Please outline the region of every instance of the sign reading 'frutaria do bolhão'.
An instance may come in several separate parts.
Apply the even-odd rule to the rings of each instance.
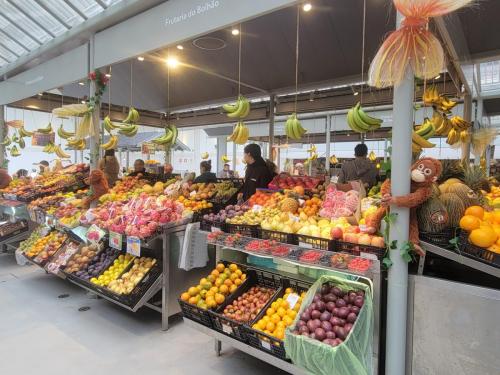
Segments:
[[[165,26],[172,25],[177,24],[177,23],[185,21],[193,17],[214,9],[218,7],[220,4],[218,0],[213,0],[209,1],[203,1],[198,5],[194,6],[188,11],[182,13],[182,14],[172,17],[166,17],[165,22]]]

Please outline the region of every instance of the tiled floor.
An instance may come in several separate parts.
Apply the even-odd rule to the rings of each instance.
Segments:
[[[124,310],[107,301],[91,298],[81,289],[56,277],[46,274],[35,266],[20,267],[15,263],[14,255],[0,255],[0,374],[47,375],[89,374],[93,375],[110,374],[174,375],[179,374],[233,374],[237,375],[256,374],[283,374],[283,372],[246,354],[225,346],[221,357],[215,357],[212,339],[186,326],[181,319],[175,319],[168,332],[160,331],[160,314],[146,309],[133,313]],[[89,306],[90,310],[82,312],[77,311],[82,306]],[[69,294],[68,298],[57,298],[62,294]]]

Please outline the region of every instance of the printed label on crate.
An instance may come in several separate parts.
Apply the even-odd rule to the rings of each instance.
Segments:
[[[313,245],[312,244],[300,241],[299,242],[299,246],[305,248],[312,249],[313,247]]]
[[[36,222],[37,222],[36,211],[32,210],[28,210],[29,217],[31,221]]]
[[[45,224],[52,227],[56,225],[56,221],[54,217],[50,215],[46,215],[45,218]]]
[[[93,224],[94,225],[91,225],[87,231],[86,236],[87,241],[94,244],[99,242],[104,236],[105,235],[105,231]]]
[[[290,293],[288,297],[287,296],[287,301],[290,309],[293,309],[296,304],[298,301],[300,297],[298,294],[294,293]]]
[[[127,245],[126,249],[127,253],[128,253],[137,257],[140,257],[141,249],[141,242],[140,238],[132,236],[128,236],[127,239]]]
[[[122,234],[110,231],[109,234],[109,245],[110,247],[118,250],[122,250]]]
[[[360,257],[372,260],[378,260],[377,256],[375,254],[363,252],[360,252]]]
[[[35,222],[39,224],[45,224],[46,222],[46,220],[44,212],[40,210],[35,210],[35,214],[36,218]]]
[[[232,327],[226,324],[222,323],[222,329],[224,333],[230,334],[234,334]]]
[[[261,345],[264,349],[269,350],[271,350],[271,344],[268,342],[264,340],[261,340]]]

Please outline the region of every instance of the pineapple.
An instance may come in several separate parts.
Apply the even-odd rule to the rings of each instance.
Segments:
[[[490,191],[490,185],[487,177],[484,170],[478,165],[464,165],[464,183],[472,189],[477,195],[479,199],[480,205],[485,203],[484,195],[482,194],[482,190],[488,192]]]
[[[453,160],[445,159],[441,160],[442,172],[438,180],[439,185],[450,178],[457,178],[461,180],[463,179],[464,169],[462,165],[459,160]]]

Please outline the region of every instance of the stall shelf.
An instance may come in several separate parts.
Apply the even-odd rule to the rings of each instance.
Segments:
[[[487,264],[462,255],[456,252],[449,250],[443,248],[427,242],[421,242],[422,248],[427,251],[451,260],[469,267],[496,277],[500,279],[500,268],[493,267]],[[420,258],[419,263],[418,272],[419,276],[423,274],[425,260],[425,256]]]
[[[381,280],[380,261],[374,259],[372,266],[362,275],[354,273],[344,269],[339,269],[319,264],[312,265],[267,255],[257,254],[237,246],[227,246],[218,243],[212,244],[216,250],[216,263],[222,260],[233,261],[257,269],[260,267],[245,262],[245,257],[249,255],[265,258],[279,259],[292,265],[297,265],[326,272],[330,272],[342,277],[353,279],[367,283],[371,287],[373,294],[374,317],[373,350],[373,374],[378,374],[380,314]],[[289,362],[283,360],[212,329],[189,319],[185,318],[184,323],[197,330],[214,338],[214,348],[217,356],[221,355],[222,343],[225,343],[291,374],[310,374],[309,372]],[[289,274],[279,270],[269,270],[272,272],[295,279],[310,282],[314,280],[307,276],[303,275]]]

